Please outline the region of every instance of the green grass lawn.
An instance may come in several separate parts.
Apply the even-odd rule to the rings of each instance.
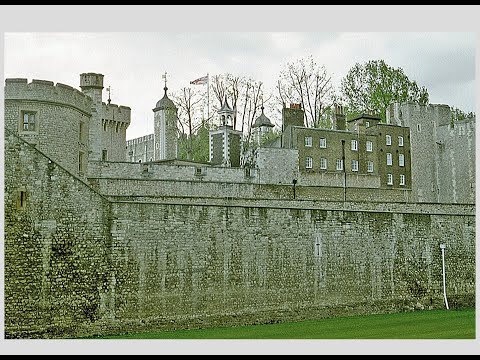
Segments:
[[[215,328],[153,332],[135,333],[105,337],[111,339],[475,339],[475,310],[456,310],[424,311],[379,315],[340,317],[293,323],[285,323],[236,327]]]

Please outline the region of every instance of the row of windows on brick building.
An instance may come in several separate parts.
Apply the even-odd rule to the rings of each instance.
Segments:
[[[306,136],[305,139],[305,147],[312,147],[313,145],[313,138],[310,136]],[[320,138],[319,144],[319,148],[327,148],[327,139],[325,138]],[[351,140],[351,150],[356,151],[358,151],[358,140]],[[373,151],[373,142],[371,141],[366,141],[366,151],[370,151],[369,152]],[[386,145],[391,147],[392,143],[392,139],[390,135],[386,135]],[[398,146],[403,148],[404,144],[403,138],[402,136],[398,136]]]
[[[306,169],[309,169],[313,168],[313,157],[306,157],[305,164]],[[320,158],[320,169],[327,170],[327,158]],[[405,161],[404,154],[399,154],[399,159],[398,164],[401,168],[405,166]],[[336,163],[336,170],[343,170],[343,160],[337,158]],[[387,152],[387,165],[392,167],[393,161],[392,154]],[[373,172],[374,161],[367,161],[367,172]],[[352,160],[352,171],[358,171],[358,160]]]
[[[351,160],[351,172],[358,172],[359,166],[358,168],[359,163],[358,160]],[[313,169],[313,159],[310,157],[306,157],[305,165],[306,169]],[[327,170],[327,158],[320,158],[320,170]],[[343,159],[336,159],[336,171],[343,171]],[[367,161],[367,172],[373,173],[374,169],[374,165],[373,161]],[[393,174],[387,173],[387,185],[393,185]],[[399,175],[400,180],[399,184],[403,186],[405,185],[405,177],[404,173]],[[404,166],[403,164],[399,166]]]

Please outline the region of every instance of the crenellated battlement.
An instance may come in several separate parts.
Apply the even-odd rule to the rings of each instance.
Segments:
[[[110,121],[114,121],[122,123],[128,126],[131,120],[131,108],[127,106],[120,105],[114,104],[110,104],[102,103],[103,115],[104,120]]]
[[[9,79],[5,79],[5,88],[4,92],[5,96],[5,100],[20,100],[37,101],[50,103],[54,103],[75,108],[89,115],[91,114],[92,100],[91,98],[80,91],[70,86],[64,84],[58,83],[56,85],[51,81],[33,79],[29,84],[27,79],[23,78],[11,78]]]
[[[387,123],[404,126],[412,127],[411,120],[414,117],[418,121],[430,123],[435,122],[437,126],[449,125],[451,120],[451,110],[449,106],[444,104],[428,104],[424,105],[414,102],[407,102],[405,103],[393,103],[386,109],[386,115]]]

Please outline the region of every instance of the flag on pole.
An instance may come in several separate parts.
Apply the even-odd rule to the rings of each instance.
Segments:
[[[207,84],[208,79],[208,75],[203,77],[202,77],[192,81],[190,81],[190,84],[197,85],[202,85]]]

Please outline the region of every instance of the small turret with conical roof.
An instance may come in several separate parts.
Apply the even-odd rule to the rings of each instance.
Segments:
[[[256,141],[259,146],[261,146],[262,139],[264,135],[268,134],[273,129],[274,125],[270,120],[264,113],[264,107],[262,102],[261,113],[261,115],[256,119],[252,127]]]
[[[231,167],[240,167],[240,156],[242,136],[242,132],[234,129],[232,124],[233,122],[234,110],[229,106],[226,95],[225,98],[218,111],[218,115],[220,122],[220,126],[215,130],[211,130],[209,133],[209,157],[211,165],[217,165]]]
[[[218,115],[220,120],[220,124],[221,126],[226,125],[232,125],[233,121],[234,112],[232,108],[229,105],[227,100],[227,96],[225,94],[224,102],[223,102],[221,107],[218,111]]]

